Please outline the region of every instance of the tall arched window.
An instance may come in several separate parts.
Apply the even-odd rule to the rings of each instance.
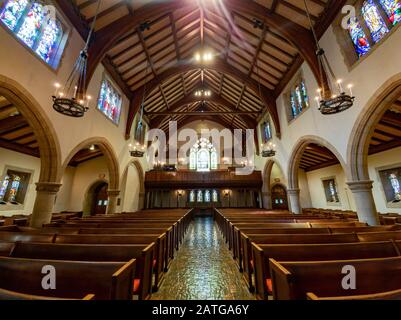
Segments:
[[[214,189],[212,193],[212,200],[213,202],[217,202],[219,201],[218,198],[218,193],[216,189]]]
[[[211,195],[210,190],[205,190],[204,201],[207,203],[211,202]]]
[[[390,32],[393,27],[401,21],[401,0],[362,0],[359,2],[360,10],[358,13],[358,17],[353,17],[348,20],[348,32],[354,46],[355,51],[359,59],[360,58],[369,52],[372,46],[379,42]]]
[[[202,190],[198,190],[197,193],[197,201],[198,203],[202,203],[203,201],[203,192]]]
[[[218,155],[216,150],[213,145],[209,140],[205,138],[200,138],[191,149],[190,153],[190,157],[189,166],[190,170],[205,171],[215,170],[218,169]]]

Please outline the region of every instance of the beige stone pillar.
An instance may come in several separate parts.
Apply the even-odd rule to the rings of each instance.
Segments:
[[[358,217],[360,222],[367,223],[372,226],[380,225],[380,222],[376,207],[373,196],[372,187],[373,189],[373,181],[367,180],[369,181],[362,181],[346,182],[352,192],[356,206]]]
[[[51,222],[52,215],[55,202],[56,196],[62,184],[50,182],[37,182],[36,185],[36,190],[37,192],[31,219],[30,226],[35,228],[39,228],[43,227],[43,225]]]
[[[116,212],[118,197],[120,194],[120,190],[109,190],[107,191],[108,197],[108,201],[107,214],[115,214]]]
[[[271,210],[272,208],[272,203],[271,192],[269,191],[265,192],[262,192],[263,206],[264,209]]]
[[[295,214],[301,214],[302,212],[302,210],[300,200],[300,189],[288,189],[287,192],[289,201],[290,211],[294,213]]]

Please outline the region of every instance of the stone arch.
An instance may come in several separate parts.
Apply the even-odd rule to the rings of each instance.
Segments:
[[[288,190],[295,190],[299,189],[298,175],[299,169],[299,164],[303,154],[307,146],[312,143],[320,145],[330,150],[336,157],[340,163],[345,173],[347,174],[347,169],[346,164],[341,155],[332,144],[331,144],[326,140],[320,137],[316,136],[304,136],[298,140],[293,149],[289,158],[288,173]]]
[[[368,171],[368,160],[369,144],[374,132],[376,126],[384,114],[395,100],[397,100],[401,95],[401,72],[388,80],[382,85],[370,99],[360,113],[354,125],[348,145],[347,156],[347,161],[349,168],[349,177],[350,181],[369,181],[370,179]]]
[[[56,133],[50,120],[43,109],[33,96],[22,86],[17,82],[0,74],[0,95],[5,97],[16,106],[18,110],[26,120],[28,122],[34,133],[39,145],[41,164],[39,183],[52,183],[56,184],[61,170],[61,154],[59,142]]]
[[[107,165],[109,173],[109,190],[114,191],[118,191],[120,186],[119,165],[118,159],[112,146],[108,140],[102,137],[93,137],[83,141],[74,148],[69,154],[65,160],[63,164],[61,173],[58,178],[61,182],[62,175],[71,160],[77,152],[92,145],[97,145],[102,152],[106,160]]]
[[[277,160],[273,159],[269,159],[266,163],[263,172],[263,177],[262,175],[263,180],[262,195],[263,203],[263,207],[267,209],[271,209],[272,205],[271,196],[271,190],[273,185],[271,183],[271,176],[274,164],[275,165],[277,165],[283,174],[284,176],[284,171],[283,171],[281,166]]]
[[[85,194],[83,204],[83,215],[86,216],[90,215],[93,206],[93,202],[95,194],[96,188],[103,184],[109,184],[109,181],[105,179],[98,179],[91,183],[87,189],[84,194]]]
[[[122,205],[123,204],[124,206],[125,198],[126,186],[129,166],[130,167],[131,166],[135,167],[139,180],[139,193],[138,206],[138,210],[144,209],[145,205],[145,174],[141,164],[138,160],[131,160],[126,166],[122,175],[121,181],[122,181],[123,199]]]

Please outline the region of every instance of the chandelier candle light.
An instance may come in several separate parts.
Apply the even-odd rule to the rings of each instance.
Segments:
[[[324,78],[323,75],[325,71],[328,76],[328,86],[332,93],[333,93],[331,97],[327,97],[324,89],[319,88],[317,92],[319,96],[315,98],[317,102],[320,112],[324,115],[336,114],[344,111],[352,107],[354,103],[355,98],[352,93],[352,85],[348,85],[349,94],[346,93],[343,87],[343,81],[335,76],[333,69],[330,65],[324,50],[320,46],[312,21],[306,0],[304,0],[305,7],[311,30],[313,34],[317,50],[316,54],[317,54],[320,72],[320,79],[323,83]],[[337,95],[333,92],[339,93]]]
[[[263,144],[261,145],[262,149],[262,157],[269,158],[274,157],[276,154],[276,145],[272,143],[267,143],[269,144]]]
[[[88,110],[91,97],[86,94],[86,75],[88,55],[88,50],[90,42],[95,26],[101,3],[101,0],[99,0],[96,12],[85,46],[81,52],[62,90],[61,89],[61,85],[58,83],[55,84],[56,89],[55,93],[52,97],[53,101],[53,109],[61,114],[72,117],[83,117]]]

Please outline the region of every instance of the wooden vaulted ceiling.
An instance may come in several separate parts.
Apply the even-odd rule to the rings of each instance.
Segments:
[[[16,105],[14,105],[4,97],[0,95],[0,147],[30,155],[35,157],[39,157],[39,146],[34,133],[32,129],[24,117],[19,112]]]
[[[306,147],[300,161],[299,167],[307,172],[312,171],[339,164],[340,163],[334,154],[330,150],[325,147],[312,143]]]
[[[227,111],[223,114],[198,114],[198,118],[215,116],[232,127],[241,128],[254,128],[262,112],[269,110],[278,135],[280,132],[275,100],[304,60],[310,63],[313,73],[317,73],[315,50],[303,1],[296,0],[167,0],[162,2],[155,0],[111,0],[102,2],[97,22],[95,38],[88,64],[88,75],[92,75],[97,64],[101,62],[131,101],[126,133],[129,135],[134,117],[142,102],[141,97],[145,91],[147,96],[145,108],[151,127],[160,127],[170,118],[185,122],[198,108],[193,96],[196,89],[205,88],[213,92],[208,111]],[[57,0],[59,5],[84,37],[87,33],[88,27],[93,22],[98,2],[94,0]],[[345,1],[341,0],[307,0],[319,36],[321,36]],[[193,59],[196,52],[209,48],[215,57],[212,62],[200,65]],[[141,31],[141,25],[146,22],[149,28]],[[185,115],[187,109],[191,114]]]

